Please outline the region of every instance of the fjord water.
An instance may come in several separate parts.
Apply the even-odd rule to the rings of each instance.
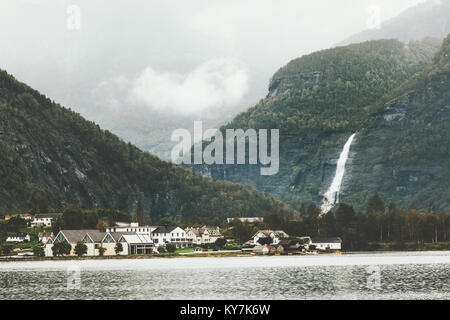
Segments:
[[[0,299],[245,299],[436,299],[450,299],[450,252],[395,252],[391,253],[365,253],[334,255],[302,256],[204,258],[161,258],[145,259],[14,262],[0,262]],[[75,267],[80,269],[80,288],[71,289],[67,287],[68,271]],[[371,279],[376,270],[379,276],[378,286],[373,287]]]
[[[348,140],[344,146],[337,163],[337,165],[334,178],[328,190],[324,195],[324,199],[322,207],[321,206],[322,213],[328,213],[339,201],[339,193],[341,189],[342,182],[345,174],[345,169],[347,161],[349,157],[350,148],[356,135],[355,132]]]

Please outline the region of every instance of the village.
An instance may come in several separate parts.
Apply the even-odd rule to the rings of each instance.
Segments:
[[[23,214],[14,218],[26,220],[27,230],[40,231],[34,234],[21,232],[8,234],[2,246],[2,259],[40,258],[41,259],[59,257],[115,257],[160,256],[170,255],[189,256],[217,254],[276,255],[311,254],[341,252],[342,241],[339,237],[331,238],[292,237],[282,230],[259,230],[250,238],[245,241],[239,241],[229,236],[235,222],[250,225],[259,225],[264,221],[264,217],[238,218],[227,218],[227,228],[216,226],[187,227],[183,228],[176,225],[161,225],[157,226],[141,225],[137,222],[115,222],[113,226],[106,227],[102,230],[94,229],[67,230],[61,229],[55,234],[52,230],[53,221],[62,214],[58,213],[47,214]],[[13,217],[4,217],[7,221]]]

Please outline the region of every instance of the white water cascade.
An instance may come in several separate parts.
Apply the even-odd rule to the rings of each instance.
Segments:
[[[334,178],[328,190],[324,195],[323,203],[321,207],[322,215],[327,214],[339,201],[339,195],[341,187],[345,172],[345,167],[349,156],[350,148],[356,135],[355,132],[348,140],[344,146],[339,158]]]

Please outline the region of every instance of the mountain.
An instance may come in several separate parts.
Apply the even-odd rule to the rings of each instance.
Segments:
[[[220,179],[251,185],[262,191],[267,192],[297,208],[303,203],[320,203],[334,176],[337,161],[345,143],[353,133],[357,133],[351,152],[339,199],[363,210],[369,196],[376,192],[387,201],[395,201],[398,205],[408,206],[414,202],[417,207],[428,207],[430,201],[440,208],[446,208],[449,203],[449,186],[450,177],[448,161],[450,135],[448,129],[449,122],[447,56],[449,37],[439,50],[434,41],[428,40],[405,44],[396,40],[378,40],[321,51],[293,60],[274,75],[270,83],[268,96],[246,112],[240,114],[221,130],[232,128],[280,128],[280,171],[276,176],[261,177],[257,166],[236,166],[219,165],[194,167],[195,171]]]
[[[78,114],[55,103],[26,85],[17,81],[5,71],[0,71],[0,211],[4,213],[34,209],[39,199],[47,195],[54,210],[60,210],[69,204],[78,204],[85,208],[116,208],[130,213],[138,208],[142,208],[151,221],[156,221],[163,216],[183,220],[199,217],[255,216],[268,212],[283,214],[294,212],[290,207],[266,194],[262,194],[253,189],[223,181],[215,182],[210,179],[201,177],[184,168],[162,161],[152,155],[124,142],[112,133],[103,130],[96,124],[86,120]]]
[[[399,15],[387,21],[382,23],[379,29],[370,29],[352,36],[340,43],[340,45],[344,45],[372,40],[385,39],[396,39],[405,42],[417,40],[421,40],[427,37],[431,37],[444,38],[450,31],[450,0],[430,0],[426,2],[421,3],[405,11]]]

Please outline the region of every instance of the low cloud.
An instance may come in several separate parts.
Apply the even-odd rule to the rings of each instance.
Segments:
[[[246,67],[241,63],[234,59],[214,59],[201,64],[188,74],[183,74],[157,71],[148,66],[132,83],[129,92],[128,100],[134,104],[145,106],[153,110],[166,113],[173,113],[185,115],[190,115],[221,110],[225,107],[233,107],[240,103],[248,90],[249,77]]]

